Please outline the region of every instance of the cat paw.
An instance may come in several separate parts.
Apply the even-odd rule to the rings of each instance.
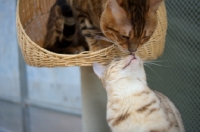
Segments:
[[[86,51],[84,47],[82,46],[77,46],[76,49],[76,54],[80,53],[84,51]]]

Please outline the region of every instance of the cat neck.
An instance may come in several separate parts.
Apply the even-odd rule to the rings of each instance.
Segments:
[[[106,88],[109,99],[111,97],[123,98],[125,93],[126,93],[127,96],[133,94],[138,93],[142,91],[144,91],[148,89],[149,89],[146,82],[146,79],[134,78],[122,78],[122,79],[111,82],[107,82]]]

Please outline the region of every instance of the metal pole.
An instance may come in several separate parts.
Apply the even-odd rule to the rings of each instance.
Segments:
[[[28,100],[28,91],[27,82],[26,69],[26,65],[22,56],[20,49],[18,47],[19,62],[19,66],[20,76],[19,74],[20,78],[19,76],[20,82],[21,98],[22,117],[23,131],[24,132],[30,132],[30,113],[29,106],[26,101]]]
[[[82,67],[80,69],[81,73],[81,77],[82,97],[82,118],[83,128],[83,132],[109,132],[109,128],[107,124],[106,117],[106,105],[107,99],[106,92],[102,85],[100,80],[98,78],[94,73],[92,67]]]

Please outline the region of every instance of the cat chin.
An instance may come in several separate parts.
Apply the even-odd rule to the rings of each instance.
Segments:
[[[136,68],[140,67],[140,63],[139,60],[135,59],[131,60],[130,66],[134,67],[132,68]]]
[[[134,55],[130,55],[128,56],[127,57],[127,63],[123,69],[132,70],[136,70],[141,67],[141,64],[139,63],[142,63],[140,58],[138,56]]]

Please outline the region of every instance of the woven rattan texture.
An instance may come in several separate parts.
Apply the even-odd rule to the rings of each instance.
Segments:
[[[89,51],[80,53],[81,54],[71,55],[57,54],[46,50],[41,47],[42,43],[43,43],[46,32],[46,28],[47,20],[49,15],[49,11],[55,0],[18,0],[17,13],[16,21],[17,27],[17,31],[19,44],[26,63],[32,66],[43,67],[71,66],[90,66],[94,62],[98,62],[105,65],[109,63],[113,58],[128,55],[122,50],[119,49],[117,45],[113,45],[107,48],[94,52]],[[158,19],[158,25],[154,33],[149,42],[145,44],[138,50],[137,54],[144,60],[152,60],[156,59],[163,53],[167,26],[166,12],[164,2],[157,11]]]

